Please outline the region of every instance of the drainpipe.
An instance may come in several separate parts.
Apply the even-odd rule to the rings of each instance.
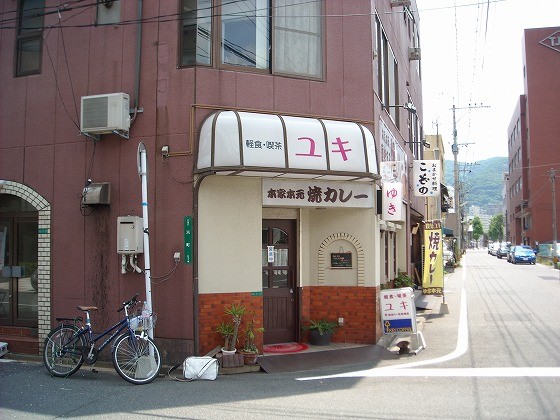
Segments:
[[[142,42],[142,36],[143,0],[138,0],[137,20],[138,20],[137,26],[137,30],[135,66],[135,73],[134,108],[134,115],[131,122],[134,121],[139,111],[139,103],[140,81],[141,54]]]
[[[216,171],[209,171],[201,174],[194,184],[194,190],[193,205],[194,209],[193,232],[193,313],[194,347],[194,354],[198,356],[199,346],[199,331],[198,300],[198,241],[199,233],[198,210],[199,209],[198,204],[199,192],[202,181],[210,175],[215,175]]]

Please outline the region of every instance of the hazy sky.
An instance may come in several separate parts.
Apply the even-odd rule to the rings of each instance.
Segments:
[[[519,97],[524,91],[523,83],[522,46],[523,29],[532,28],[560,26],[560,0],[478,0],[416,0],[420,16],[420,37],[421,43],[424,126],[424,134],[442,134],[445,147],[445,159],[454,159],[451,150],[453,126],[452,106],[456,105],[456,113],[458,144],[473,143],[459,147],[458,161],[474,162],[497,156],[507,156],[507,129]],[[472,109],[467,107],[481,105],[489,107]]]

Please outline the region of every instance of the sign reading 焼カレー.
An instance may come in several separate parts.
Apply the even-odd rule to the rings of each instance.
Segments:
[[[331,253],[331,268],[352,268],[352,253],[350,252],[341,252],[337,253]]]

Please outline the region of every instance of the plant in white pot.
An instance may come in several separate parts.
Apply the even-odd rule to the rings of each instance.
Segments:
[[[223,340],[224,340],[224,344],[222,348],[222,352],[227,352],[230,347],[230,343],[233,336],[234,330],[234,325],[229,322],[222,322],[216,326],[215,332],[221,335]]]
[[[246,311],[246,308],[240,304],[233,304],[229,307],[225,307],[224,311],[227,315],[231,316],[232,322],[227,324],[232,325],[233,331],[230,338],[222,351],[225,355],[226,353],[232,354],[236,352],[236,346],[238,339],[239,328],[242,320],[242,318]]]

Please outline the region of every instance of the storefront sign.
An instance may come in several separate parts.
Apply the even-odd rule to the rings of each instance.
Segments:
[[[402,202],[403,199],[402,194],[402,183],[398,182],[383,182],[382,197],[383,201],[382,210],[382,219],[386,221],[403,221]]]
[[[350,252],[341,252],[337,253],[331,253],[331,268],[352,268],[352,253]]]
[[[263,179],[262,184],[263,205],[268,206],[301,207],[341,207],[364,208],[373,208],[373,195],[374,197],[373,185],[368,183],[348,182],[338,182],[290,180],[274,179]]]
[[[414,293],[411,287],[396,289],[388,289],[380,291],[381,303],[382,326],[384,334],[416,333],[416,310],[414,302]]]
[[[425,225],[424,256],[424,269],[422,279],[423,294],[434,294],[439,295],[443,294],[443,242],[441,221],[438,220],[434,221],[427,221]]]
[[[359,123],[279,115],[232,111],[222,111],[213,114],[205,121],[200,129],[198,171],[211,170],[221,173],[235,172],[240,175],[255,175],[255,172],[265,172],[294,173],[303,172],[348,174],[349,178],[374,178],[379,176],[374,137],[368,129]]]
[[[415,196],[426,197],[439,196],[440,192],[440,161],[436,160],[415,160],[413,163],[413,182],[414,194]]]

